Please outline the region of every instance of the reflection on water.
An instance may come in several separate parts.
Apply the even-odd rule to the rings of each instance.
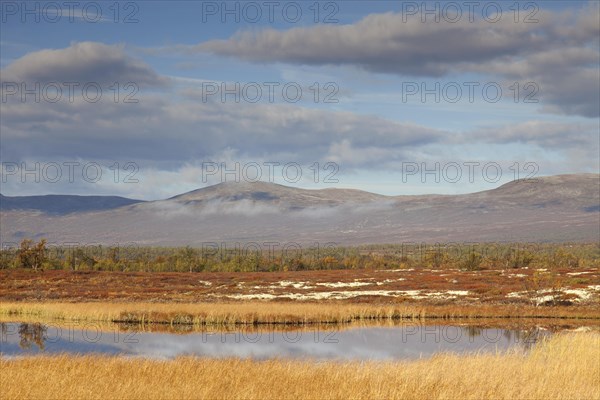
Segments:
[[[295,330],[239,329],[232,331],[205,330],[187,334],[176,333],[112,330],[102,330],[92,324],[87,324],[81,327],[44,325],[39,323],[1,323],[1,337],[0,352],[3,356],[15,356],[42,352],[47,353],[63,352],[85,354],[90,353],[117,354],[155,358],[170,358],[182,355],[191,355],[209,357],[236,357],[262,359],[277,358],[346,359],[366,360],[371,359],[411,359],[431,356],[440,352],[455,352],[459,353],[487,351],[504,351],[511,348],[527,350],[543,337],[550,335],[548,331],[536,328],[524,329],[501,329],[488,327],[406,324],[388,327],[374,326],[340,329],[311,329]]]
[[[47,328],[45,325],[38,323],[22,323],[18,325],[19,347],[23,350],[30,350],[34,344],[39,350],[43,351],[45,348],[46,334]],[[3,338],[11,332],[14,328],[14,323],[12,326],[4,323],[0,323],[0,330]],[[3,339],[1,343],[5,343]]]

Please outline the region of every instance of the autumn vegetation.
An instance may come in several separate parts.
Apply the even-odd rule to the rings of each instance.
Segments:
[[[24,239],[18,248],[5,248],[0,251],[0,269],[28,268],[32,269],[86,271],[193,272],[257,272],[365,269],[370,270],[392,268],[422,268],[470,270],[536,268],[583,268],[600,266],[600,243],[551,244],[524,243],[434,244],[416,244],[378,245],[349,247],[315,246],[303,248],[291,245],[280,247],[273,245],[265,247],[255,244],[222,246],[215,243],[198,248],[190,247],[167,248],[163,247],[113,246],[92,245],[86,246],[49,246],[44,239],[37,243],[29,239]]]
[[[0,250],[0,325],[20,320],[19,333],[23,346],[40,344],[45,324],[93,324],[101,329],[176,330],[183,333],[205,329],[341,329],[370,324],[467,324],[471,326],[550,326],[558,330],[591,327],[596,330],[600,322],[598,287],[600,283],[600,244],[570,244],[386,245],[263,252],[244,249],[127,247],[54,247],[42,241],[24,240],[19,247]],[[557,333],[527,351],[461,355],[446,353],[418,361],[345,361],[218,359],[187,357],[165,360],[92,355],[35,355],[11,359],[0,357],[2,399],[41,398],[127,398],[135,399],[204,398],[278,398],[398,398],[467,399],[494,398],[566,399],[571,398],[600,399],[600,334],[596,332]],[[467,292],[465,296],[420,298],[378,295],[308,301],[246,300],[235,296],[247,294],[287,294],[359,292],[367,287],[374,292],[420,291],[427,293]],[[532,301],[541,295],[554,295],[553,301]],[[510,295],[522,292],[523,298]]]

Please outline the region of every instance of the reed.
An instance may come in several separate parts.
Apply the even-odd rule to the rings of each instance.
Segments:
[[[600,320],[600,311],[592,307],[539,307],[507,304],[455,305],[413,305],[407,304],[389,305],[336,303],[270,302],[252,302],[208,303],[150,303],[140,302],[122,303],[116,302],[60,303],[0,302],[0,320],[29,320],[86,321],[142,324],[149,323],[159,323],[173,325],[280,325],[341,324],[368,321],[410,321],[430,319],[458,319],[517,318],[538,319],[547,318]]]

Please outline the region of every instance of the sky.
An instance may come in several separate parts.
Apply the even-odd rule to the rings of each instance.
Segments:
[[[109,2],[91,1],[2,1],[0,33],[0,159],[2,163],[2,195],[67,194],[116,195],[149,200],[165,198],[220,182],[263,180],[302,188],[354,188],[384,194],[467,193],[490,189],[518,178],[600,171],[600,13],[597,1],[488,1],[476,2],[346,1],[264,1],[250,2],[172,1]]]

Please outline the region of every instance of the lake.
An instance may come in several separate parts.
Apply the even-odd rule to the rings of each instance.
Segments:
[[[206,330],[188,333],[168,332],[149,332],[144,330],[128,329],[103,330],[91,324],[74,327],[48,324],[11,322],[1,324],[2,332],[0,352],[4,358],[39,353],[107,354],[167,359],[185,355],[216,358],[231,357],[262,359],[278,358],[344,360],[391,360],[425,358],[441,352],[467,353],[504,351],[514,348],[527,350],[543,337],[551,335],[548,331],[535,328],[523,329],[480,328],[471,326],[405,324],[396,326],[367,326],[292,330],[246,329],[242,328],[232,331]]]

